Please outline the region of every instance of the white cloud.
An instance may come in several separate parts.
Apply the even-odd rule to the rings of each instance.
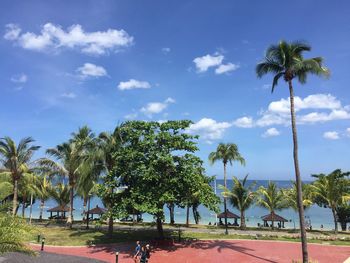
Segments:
[[[162,50],[163,54],[167,54],[172,50],[168,47],[166,47],[162,48]]]
[[[22,74],[15,75],[11,77],[11,81],[15,83],[26,83],[28,79],[27,75],[22,73]]]
[[[228,73],[228,72],[237,70],[240,66],[232,63],[228,63],[226,64],[222,64],[218,67],[215,69],[215,73],[218,74]]]
[[[18,45],[25,49],[40,51],[46,51],[51,49],[58,50],[64,48],[77,49],[84,53],[98,55],[106,54],[112,51],[117,51],[121,48],[129,46],[133,43],[133,37],[129,36],[127,32],[123,30],[109,29],[105,31],[85,32],[80,24],[71,25],[66,31],[59,25],[55,25],[51,23],[46,23],[42,28],[40,33],[36,34],[31,32],[21,33],[22,31],[18,25],[12,24],[6,25],[6,32],[4,36],[5,40],[13,41]]]
[[[135,113],[131,113],[124,116],[125,119],[131,120],[137,118],[138,114],[139,113],[133,112]]]
[[[76,94],[72,92],[69,92],[61,94],[61,97],[65,98],[72,99],[76,98]]]
[[[200,57],[195,58],[193,61],[195,64],[198,72],[203,72],[207,71],[210,67],[213,67],[221,65],[224,58],[224,56],[222,55],[214,55],[214,56],[207,54],[207,55]]]
[[[314,94],[303,98],[295,97],[295,107],[297,124],[310,124],[321,123],[338,120],[343,120],[350,119],[350,106],[343,106],[340,100],[329,94]],[[234,121],[233,124],[238,127],[248,128],[253,127],[265,127],[275,125],[282,125],[286,126],[290,125],[290,115],[289,98],[285,99],[283,98],[279,100],[271,102],[268,106],[268,109],[260,111],[258,115],[259,117],[255,120],[251,117],[242,117]]]
[[[210,118],[202,118],[202,119],[195,123],[190,125],[190,126],[187,130],[190,134],[200,135],[200,138],[204,140],[209,143],[211,143],[213,139],[214,140],[220,139],[222,138],[225,131],[227,129],[232,126],[232,124],[227,122],[217,122],[217,121]]]
[[[164,111],[171,103],[175,103],[175,100],[169,97],[163,102],[153,102],[149,103],[144,107],[143,107],[139,110],[144,114],[150,118],[155,114],[158,114]]]
[[[125,82],[120,82],[118,86],[118,89],[121,90],[141,89],[148,89],[152,86],[146,81],[141,81],[133,79],[131,79]]]
[[[324,138],[326,139],[335,140],[339,139],[339,136],[338,132],[334,131],[327,131],[329,132],[325,132],[323,135]]]
[[[254,126],[252,117],[245,117],[247,116],[236,119],[233,123],[233,125],[241,128],[250,128]]]
[[[85,63],[85,64],[77,69],[77,71],[80,77],[82,78],[95,77],[95,78],[102,77],[107,75],[107,71],[101,66],[98,66],[94,64],[90,63]]]
[[[346,130],[346,134],[349,138],[350,136],[350,128],[347,128]]]
[[[275,128],[270,128],[266,130],[262,135],[263,138],[273,137],[281,135],[280,134],[280,132]]]

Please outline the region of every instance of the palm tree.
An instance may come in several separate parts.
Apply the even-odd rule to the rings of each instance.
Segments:
[[[46,173],[41,173],[38,177],[38,183],[37,187],[39,191],[38,192],[38,197],[40,200],[40,209],[39,220],[41,221],[42,219],[44,206],[46,201],[50,198],[50,191],[52,187],[52,185]]]
[[[32,172],[28,171],[23,174],[23,175],[18,185],[19,192],[19,196],[22,200],[22,216],[24,219],[25,215],[25,210],[28,206],[28,205],[32,206],[33,202],[33,198],[34,196],[35,198],[39,191],[37,184],[38,184],[36,175]]]
[[[328,175],[323,174],[313,175],[312,176],[318,179],[311,185],[312,195],[313,193],[315,203],[321,206],[329,208],[332,210],[334,220],[335,232],[336,234],[338,230],[338,216],[337,212],[341,206],[345,205],[350,199],[350,180],[344,177],[349,176],[350,172],[346,173],[342,173],[342,172],[339,168]]]
[[[245,160],[241,155],[239,152],[238,147],[237,145],[233,143],[229,143],[225,144],[224,143],[220,143],[217,147],[216,151],[209,154],[209,161],[211,165],[217,161],[222,161],[224,168],[224,188],[227,188],[227,173],[226,168],[227,170],[227,164],[229,163],[232,165],[234,161],[238,161],[241,165],[245,165]],[[224,196],[224,200],[225,222],[225,234],[228,234],[227,223],[227,213],[226,215],[227,207],[226,199]]]
[[[57,185],[50,188],[49,190],[49,194],[51,198],[55,200],[58,205],[58,206],[65,207],[70,201],[70,191],[69,186],[64,184],[65,183],[58,183]]]
[[[298,212],[297,192],[297,187],[296,182],[293,182],[291,188],[287,189],[281,189],[282,192],[289,207],[291,207],[294,211]],[[303,207],[305,211],[308,208],[313,204],[311,194],[311,188],[309,184],[302,184],[303,200]]]
[[[97,156],[101,160],[103,164],[104,172],[107,175],[113,172],[116,164],[114,155],[121,146],[123,140],[119,130],[119,126],[117,126],[113,133],[103,132],[99,135],[99,142],[98,146],[99,148]],[[110,211],[113,205],[113,201],[104,197],[103,202],[109,211],[108,232],[109,236],[112,236],[113,230],[113,216],[111,211]],[[112,193],[114,191],[113,187],[107,190]],[[105,180],[106,177],[102,178]]]
[[[275,74],[273,79],[272,88],[272,93],[280,78],[282,77],[288,84],[290,96],[290,108],[293,139],[293,152],[295,173],[298,197],[298,205],[301,236],[302,243],[303,261],[304,263],[308,262],[307,242],[306,235],[302,199],[302,191],[298,155],[298,146],[296,122],[294,104],[294,91],[292,82],[296,77],[301,84],[306,83],[307,77],[310,74],[321,76],[329,76],[329,70],[323,66],[323,60],[321,57],[317,57],[309,59],[304,59],[303,54],[306,51],[310,51],[311,47],[307,44],[300,42],[287,43],[286,41],[281,41],[276,45],[272,45],[267,49],[265,57],[263,61],[257,64],[256,69],[257,76],[260,78],[267,73],[271,73]]]
[[[250,208],[253,204],[255,200],[256,195],[254,191],[255,182],[247,186],[247,181],[248,175],[246,175],[243,180],[239,180],[237,177],[233,177],[233,180],[234,184],[231,191],[227,189],[225,189],[224,195],[229,198],[231,204],[239,210],[241,219],[240,220],[240,226],[241,230],[246,228],[245,219],[245,211]]]
[[[18,189],[18,183],[21,179],[25,170],[26,170],[30,163],[34,152],[38,150],[41,146],[35,146],[31,144],[35,141],[31,137],[27,137],[22,139],[17,146],[15,142],[9,137],[5,137],[0,139],[0,162],[4,169],[3,173],[7,173],[11,175],[13,186],[13,200],[12,215],[15,216],[17,211]]]
[[[258,195],[257,204],[262,207],[268,209],[270,213],[274,214],[275,212],[276,211],[281,210],[289,206],[285,199],[283,192],[277,187],[276,183],[270,181],[268,184],[267,188],[263,187],[264,186],[259,187],[258,191]],[[274,228],[274,221],[272,221],[272,228]]]

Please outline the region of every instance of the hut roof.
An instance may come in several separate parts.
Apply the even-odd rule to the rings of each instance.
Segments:
[[[59,206],[52,208],[46,211],[49,212],[69,212],[70,207],[66,206]]]
[[[283,217],[276,214],[272,212],[269,214],[261,217],[263,221],[273,221],[288,222],[288,220],[284,218]]]
[[[90,210],[85,212],[85,214],[89,213],[90,214],[96,214],[100,215],[106,213],[107,210],[104,208],[102,208],[97,205],[95,208],[91,209]]]
[[[231,212],[227,209],[226,211],[227,217],[228,218],[233,218],[237,219],[241,218],[237,215]],[[216,216],[219,218],[225,218],[225,212],[223,212],[219,214]]]

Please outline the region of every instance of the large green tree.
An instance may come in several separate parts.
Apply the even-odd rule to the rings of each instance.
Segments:
[[[35,141],[30,137],[23,138],[17,145],[10,137],[5,137],[0,139],[0,163],[2,166],[2,172],[10,175],[12,179],[13,187],[13,199],[12,212],[13,216],[17,213],[18,199],[18,183],[22,178],[25,171],[27,171],[29,166],[32,161],[33,154],[41,147],[31,144]]]
[[[245,160],[241,155],[240,153],[237,145],[233,143],[220,143],[217,147],[216,151],[210,153],[209,156],[209,160],[210,164],[214,164],[215,162],[220,161],[223,163],[224,171],[224,188],[227,188],[227,164],[231,164],[231,165],[236,161],[240,163],[241,165],[245,165]],[[224,198],[224,202],[225,222],[225,234],[228,234],[227,217],[226,210],[227,212],[227,201],[225,196]]]
[[[155,218],[159,237],[163,239],[163,234],[164,206],[170,202],[175,202],[175,205],[184,205],[186,196],[185,186],[195,181],[190,178],[196,174],[203,177],[203,174],[193,172],[197,169],[201,162],[194,154],[198,149],[194,140],[196,137],[185,132],[191,122],[189,121],[169,121],[162,123],[157,122],[131,121],[121,125],[119,129],[119,134],[122,144],[115,153],[114,156],[116,162],[114,172],[109,174],[106,181],[107,189],[111,187],[115,190],[123,186],[125,190],[121,193],[117,191],[110,193],[108,190],[104,192],[110,198],[118,199],[118,203],[114,203],[113,207],[113,211],[117,216],[121,216],[130,207],[138,211],[152,214]],[[212,207],[214,205],[208,201],[206,205]],[[214,197],[207,200],[213,200]]]
[[[327,175],[323,174],[311,175],[316,178],[317,178],[311,186],[312,193],[314,198],[314,202],[318,204],[319,206],[324,207],[331,209],[333,216],[334,220],[335,234],[338,230],[338,215],[337,213],[341,207],[346,205],[350,199],[350,181],[347,177],[350,173],[350,172],[343,173],[340,169],[338,169]]]
[[[298,144],[296,122],[294,100],[293,80],[297,79],[302,84],[306,83],[307,76],[311,74],[319,76],[329,76],[329,70],[323,66],[323,59],[319,57],[304,59],[303,52],[312,50],[308,44],[301,42],[293,42],[289,43],[285,41],[280,41],[278,44],[270,46],[267,50],[263,61],[257,64],[256,69],[257,76],[261,77],[269,73],[274,74],[272,85],[272,92],[273,92],[278,83],[279,79],[283,78],[288,84],[290,96],[290,109],[292,129],[293,139],[293,153],[295,173],[298,197],[298,206],[300,226],[302,246],[303,260],[304,263],[308,262],[307,240],[306,235],[302,193],[302,187],[299,164],[298,153]]]
[[[240,226],[241,230],[246,228],[245,217],[245,211],[251,207],[254,203],[256,197],[256,193],[254,192],[254,188],[256,183],[254,182],[248,185],[247,186],[247,181],[248,175],[247,175],[242,179],[244,180],[240,180],[236,177],[233,177],[233,186],[231,190],[227,189],[224,190],[224,195],[229,198],[231,204],[240,211]]]

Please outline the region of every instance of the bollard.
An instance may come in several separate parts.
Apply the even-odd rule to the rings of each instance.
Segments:
[[[38,234],[37,239],[37,243],[41,242],[40,241],[41,236],[42,235]]]
[[[45,250],[44,249],[45,239],[44,237],[42,238],[41,251]]]
[[[114,262],[118,263],[119,253],[120,252],[116,252],[116,260],[115,258],[116,261]]]

